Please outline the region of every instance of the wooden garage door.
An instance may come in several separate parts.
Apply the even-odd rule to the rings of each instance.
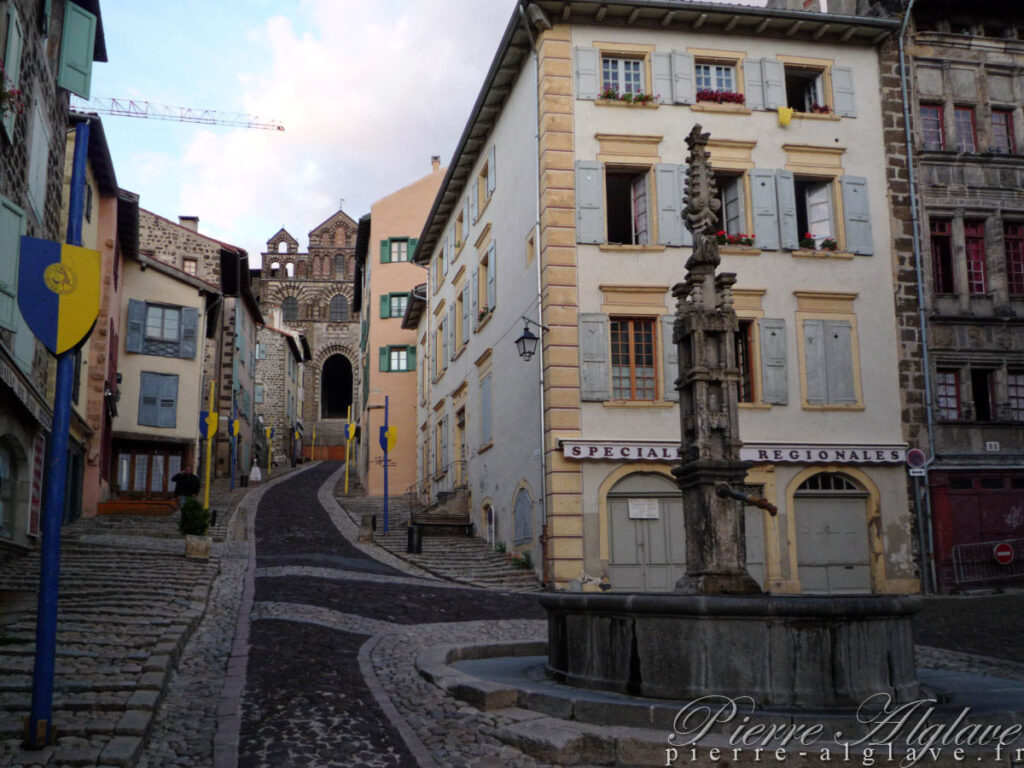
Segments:
[[[867,494],[848,477],[837,473],[820,473],[808,479],[794,495],[794,511],[797,534],[798,573],[803,593],[831,594],[865,594],[871,592],[870,562],[866,512]]]

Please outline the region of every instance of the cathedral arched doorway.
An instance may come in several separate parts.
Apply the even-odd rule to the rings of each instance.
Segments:
[[[328,357],[323,366],[321,376],[321,418],[346,418],[349,406],[353,403],[353,371],[352,366],[348,359],[339,353]]]

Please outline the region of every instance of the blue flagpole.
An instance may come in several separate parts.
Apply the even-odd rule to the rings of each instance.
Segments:
[[[74,353],[70,350],[58,355],[52,429],[46,452],[44,495],[42,518],[41,566],[36,633],[36,651],[34,668],[31,710],[28,720],[25,744],[30,748],[41,748],[53,742],[52,708],[55,667],[59,574],[60,540],[67,471],[67,451],[74,369]],[[67,232],[67,244],[82,246],[82,222],[84,210],[87,153],[90,129],[88,120],[76,124]]]
[[[383,480],[384,502],[383,512],[384,528],[384,533],[389,533],[389,504],[388,481],[388,443],[386,434],[389,424],[389,397],[385,395],[384,438],[382,442],[384,460],[383,465]]]

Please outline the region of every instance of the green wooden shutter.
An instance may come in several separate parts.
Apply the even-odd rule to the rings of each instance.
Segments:
[[[380,296],[380,318],[385,319],[390,318],[390,296],[387,294]]]
[[[62,42],[58,75],[58,85],[85,99],[89,99],[97,20],[96,16],[72,2],[66,2]]]
[[[418,244],[418,238],[410,238],[408,242],[407,251],[407,259],[412,262],[413,255]]]
[[[25,228],[25,215],[23,210],[5,198],[0,197],[0,326],[12,331],[15,327],[18,275],[18,265],[20,253],[20,240]]]
[[[3,87],[7,88],[18,88],[20,81],[20,68],[23,45],[23,36],[21,24],[14,4],[8,2],[7,17],[7,42],[3,65],[6,77],[8,81]],[[12,110],[2,119],[2,127],[9,140],[13,141],[16,113]]]
[[[388,373],[390,360],[389,353],[389,347],[379,347],[379,371]]]
[[[390,263],[390,245],[388,239],[382,239],[380,242],[380,259],[381,263]]]
[[[40,32],[44,37],[48,36],[49,30],[49,23],[52,10],[52,0],[44,0],[44,4],[43,13],[40,22]]]
[[[407,371],[416,371],[416,359],[417,351],[415,346],[407,346]]]

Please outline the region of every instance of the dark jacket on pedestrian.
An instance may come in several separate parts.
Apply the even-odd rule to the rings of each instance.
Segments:
[[[174,484],[173,494],[177,496],[194,496],[198,494],[200,487],[200,482],[198,477],[194,474],[188,471],[184,471],[172,476],[171,480]]]

